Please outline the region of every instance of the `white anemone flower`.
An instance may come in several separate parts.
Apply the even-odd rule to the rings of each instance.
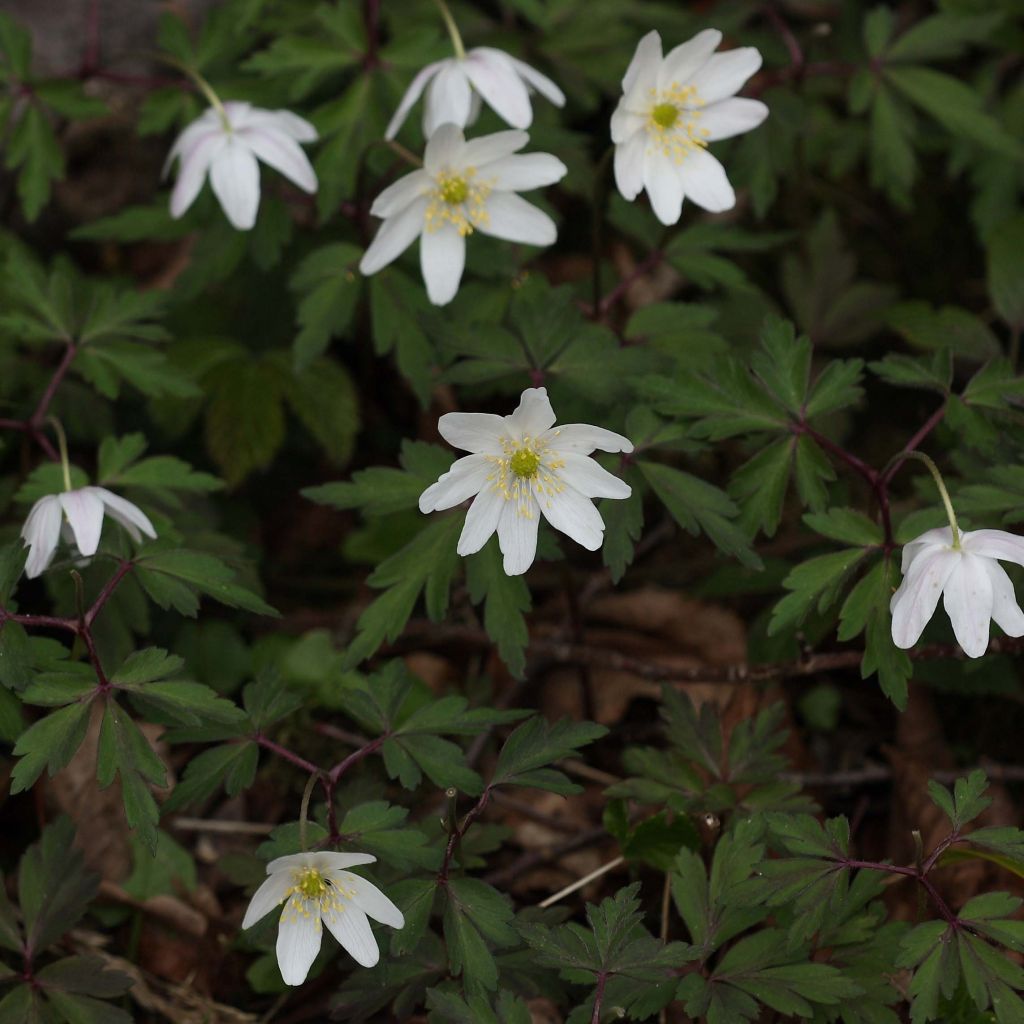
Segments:
[[[89,557],[97,552],[105,514],[120,524],[136,542],[141,541],[143,534],[155,539],[156,532],[149,518],[134,504],[102,487],[87,486],[81,488],[44,496],[33,505],[22,528],[21,536],[29,550],[25,571],[29,578],[38,577],[50,564],[57,550],[65,515],[71,536],[81,555]]]
[[[176,158],[180,160],[178,177],[171,196],[170,209],[172,217],[180,218],[197,198],[208,174],[213,190],[229,221],[237,230],[249,230],[254,226],[260,199],[260,161],[275,169],[305,192],[315,193],[318,186],[316,175],[300,144],[315,142],[318,137],[316,129],[306,120],[287,110],[263,110],[245,102],[226,102],[220,110],[211,106],[179,135],[168,155],[164,170],[165,175]]]
[[[277,958],[283,980],[290,985],[302,985],[321,946],[322,926],[326,925],[343,948],[362,966],[371,967],[379,961],[379,950],[367,917],[398,929],[405,925],[403,914],[381,890],[364,878],[345,869],[358,865],[373,863],[377,859],[373,855],[315,852],[284,856],[267,864],[268,877],[254,893],[241,927],[249,928],[283,903],[276,947]]]
[[[759,101],[734,95],[761,65],[761,55],[755,48],[747,47],[714,54],[723,35],[709,28],[662,56],[662,44],[658,31],[651,31],[640,42],[623,80],[623,95],[611,119],[611,136],[615,147],[614,168],[617,187],[630,202],[645,188],[657,218],[667,226],[679,221],[684,196],[711,213],[727,210],[735,204],[735,195],[722,164],[706,150],[709,143],[741,134],[758,126],[766,117],[769,109]]]
[[[596,451],[632,453],[634,445],[625,437],[603,428],[584,424],[570,424],[555,428],[555,415],[544,387],[524,390],[518,408],[509,416],[472,413],[448,413],[439,418],[438,431],[452,446],[473,453],[456,461],[451,468],[421,494],[418,507],[425,513],[451,508],[473,496],[456,550],[466,556],[480,550],[496,530],[504,560],[504,570],[509,576],[525,573],[535,558],[540,516],[587,549],[596,550],[602,545],[605,525],[591,498],[626,499],[632,488],[587,456]]]
[[[898,648],[907,649],[916,643],[934,613],[941,595],[958,643],[970,658],[984,655],[989,643],[989,623],[992,619],[1010,637],[1024,636],[1024,615],[1016,600],[1012,582],[998,560],[1024,565],[1024,539],[1004,531],[987,529],[960,533],[960,547],[954,547],[951,528],[944,527],[928,531],[904,547],[902,557],[903,581],[891,599],[893,641]]]
[[[467,51],[463,57],[454,57],[429,64],[415,76],[386,129],[385,138],[390,140],[395,137],[412,108],[426,89],[423,116],[423,135],[429,139],[441,124],[451,123],[464,127],[476,121],[483,101],[513,128],[526,129],[532,124],[531,88],[559,107],[565,104],[565,96],[554,82],[522,61],[502,51],[487,47],[478,47]]]
[[[564,164],[553,155],[542,153],[517,154],[530,140],[523,131],[504,131],[466,141],[459,126],[444,123],[429,139],[425,150],[423,167],[401,178],[378,195],[369,212],[385,220],[358,266],[364,275],[371,275],[391,263],[419,236],[421,269],[431,303],[443,306],[456,296],[464,268],[466,239],[475,230],[508,241],[541,246],[552,245],[558,234],[551,217],[516,194],[555,183],[568,172]]]

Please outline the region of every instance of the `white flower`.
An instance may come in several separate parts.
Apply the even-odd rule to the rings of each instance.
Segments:
[[[678,222],[684,196],[708,211],[717,212],[732,208],[736,198],[722,165],[707,150],[707,143],[744,133],[758,126],[769,113],[763,102],[733,96],[762,63],[758,50],[748,47],[714,54],[722,37],[720,31],[708,29],[670,51],[663,59],[659,32],[651,31],[640,42],[623,80],[623,95],[611,121],[611,138],[616,147],[614,165],[616,182],[622,195],[631,202],[645,188],[655,214],[664,225]]]
[[[456,549],[461,556],[479,551],[497,529],[507,575],[524,574],[535,558],[540,514],[554,527],[590,550],[597,550],[603,542],[604,522],[590,499],[598,497],[622,499],[629,497],[632,489],[588,457],[596,448],[608,452],[631,452],[634,446],[626,437],[596,426],[572,424],[554,428],[556,418],[544,387],[524,390],[518,408],[509,416],[469,413],[448,413],[439,418],[439,432],[452,446],[474,453],[457,460],[450,469],[420,495],[419,506],[423,513],[451,508],[474,496]]]
[[[1024,539],[1000,530],[982,530],[960,533],[960,548],[953,548],[950,527],[929,530],[904,547],[902,558],[903,581],[891,599],[893,641],[898,648],[908,649],[916,643],[934,613],[941,594],[958,643],[969,657],[976,658],[985,654],[989,639],[989,619],[994,620],[1008,637],[1024,636],[1024,615],[1017,603],[1012,583],[998,559],[1024,565]]]
[[[532,110],[529,93],[531,86],[558,107],[564,106],[565,96],[554,82],[525,63],[499,50],[487,47],[478,47],[467,52],[464,58],[455,57],[435,62],[422,69],[411,82],[385,132],[385,138],[390,140],[396,136],[410,111],[426,88],[423,118],[423,136],[429,139],[440,125],[451,122],[462,128],[474,122],[479,114],[482,99],[512,128],[525,129],[532,124]]]
[[[222,106],[229,125],[224,124],[220,113],[212,106],[180,134],[169,153],[164,170],[165,175],[176,157],[180,159],[179,175],[171,196],[170,211],[174,218],[180,218],[196,199],[208,174],[214,192],[231,224],[238,230],[250,230],[255,223],[260,197],[260,176],[258,160],[275,169],[308,194],[317,190],[317,178],[309,161],[299,144],[317,141],[317,131],[309,122],[287,110],[270,111],[254,107],[245,102],[227,102]]]
[[[363,275],[373,274],[396,259],[418,236],[422,272],[430,301],[439,306],[448,303],[457,293],[465,262],[466,237],[475,230],[509,241],[535,245],[550,245],[557,237],[555,224],[547,214],[515,194],[558,182],[568,170],[562,162],[548,153],[514,154],[530,140],[523,131],[505,131],[466,141],[460,128],[453,124],[444,124],[430,138],[425,148],[424,167],[396,181],[377,196],[369,212],[385,220],[359,264]]]
[[[156,533],[151,521],[137,506],[102,487],[87,486],[82,488],[44,496],[33,505],[23,526],[21,536],[29,550],[25,571],[29,578],[37,577],[47,568],[54,556],[60,539],[63,519],[65,515],[74,541],[82,556],[92,556],[98,549],[104,515],[108,515],[126,529],[136,542],[141,541],[141,532],[154,539]]]
[[[369,881],[344,869],[357,865],[373,863],[376,859],[373,855],[317,852],[296,854],[275,859],[267,865],[268,876],[253,896],[242,923],[242,928],[249,928],[276,907],[285,904],[280,919],[276,951],[282,978],[289,985],[301,985],[320,949],[323,923],[348,953],[362,966],[371,967],[379,961],[379,950],[367,917],[399,929],[404,926],[404,917],[394,903]]]

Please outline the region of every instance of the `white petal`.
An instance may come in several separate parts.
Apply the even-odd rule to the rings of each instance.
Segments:
[[[505,502],[498,524],[499,547],[503,555],[503,569],[507,576],[516,576],[525,573],[530,567],[535,559],[540,516],[536,499],[532,495],[525,504],[514,500]]]
[[[631,138],[635,133],[643,130],[646,123],[646,115],[628,109],[623,98],[613,113],[610,124],[612,142],[618,145]]]
[[[478,493],[488,485],[488,478],[494,470],[494,463],[487,455],[475,454],[458,459],[446,473],[421,493],[419,500],[419,508],[421,512],[426,513],[452,508]]]
[[[352,902],[347,902],[343,907],[327,910],[323,916],[323,921],[343,948],[363,967],[373,967],[379,961],[379,950],[365,913]]]
[[[456,60],[445,65],[434,77],[426,91],[426,95],[423,118],[423,132],[426,139],[431,139],[440,127],[449,123],[463,128],[468,122],[471,110],[471,90],[469,82],[464,71]]]
[[[463,165],[462,157],[465,144],[464,134],[458,125],[450,122],[443,123],[429,136],[424,153],[424,168],[431,176],[435,177],[454,167],[459,168]]]
[[[537,438],[552,427],[557,419],[547,395],[545,387],[527,389],[522,392],[519,405],[507,419],[510,433],[516,438]]]
[[[472,91],[471,96],[469,117],[467,121],[467,126],[474,125],[478,119],[482,109],[482,99],[479,93]]]
[[[746,98],[730,98],[714,104],[701,111],[698,127],[708,133],[704,138],[710,142],[735,136],[751,130],[761,124],[768,115],[768,107],[760,101]]]
[[[466,520],[457,547],[457,553],[464,556],[479,551],[497,529],[500,515],[507,502],[499,490],[490,486],[476,496],[467,513]]]
[[[268,863],[266,868],[268,875],[284,871],[289,871],[310,867],[314,864],[312,860],[313,854],[306,852],[302,852],[277,858]]]
[[[712,55],[692,76],[689,83],[694,86],[701,101],[706,105],[734,95],[741,88],[748,78],[760,68],[762,61],[759,51],[752,47],[744,47]]]
[[[272,910],[283,902],[287,891],[291,885],[291,879],[289,873],[278,872],[267,877],[254,894],[246,911],[241,927],[245,929],[250,928]]]
[[[451,224],[444,224],[436,230],[425,230],[420,239],[420,256],[421,270],[429,299],[434,305],[443,306],[450,302],[457,294],[464,268],[466,245],[465,237]]]
[[[959,563],[948,580],[943,591],[944,606],[952,624],[957,641],[968,656],[974,658],[981,657],[988,647],[989,635],[989,623],[992,616],[994,598],[992,581],[987,571],[984,558],[966,552],[959,558]]]
[[[253,126],[238,133],[238,137],[244,141],[258,158],[281,174],[307,193],[314,193],[317,189],[317,177],[306,155],[295,140],[286,134]]]
[[[229,138],[216,155],[210,167],[210,179],[212,187],[229,221],[237,230],[250,230],[255,223],[260,197],[259,170],[257,160],[246,144],[235,138]]]
[[[175,159],[193,150],[198,143],[207,136],[216,136],[223,135],[223,127],[216,112],[211,108],[191,123],[178,135],[169,151],[162,169],[162,176],[166,176],[170,169]]]
[[[278,963],[284,982],[289,985],[301,985],[305,980],[308,972],[320,949],[322,935],[319,905],[311,900],[300,901],[294,898],[288,901],[281,917],[276,947]]]
[[[226,101],[224,105],[224,111],[233,130],[238,130],[250,124],[253,120],[253,116],[259,113],[258,108],[253,108],[251,104],[245,101]],[[220,121],[219,113],[215,111],[218,122]]]
[[[558,474],[568,484],[587,498],[595,498],[599,497],[621,499],[628,498],[631,494],[631,487],[622,480],[609,472],[593,459],[576,453],[565,452],[557,454],[563,465]]]
[[[722,36],[720,31],[713,29],[705,29],[686,42],[676,46],[665,55],[659,74],[658,89],[670,89],[674,82],[684,87],[694,74],[707,60],[721,42]]]
[[[354,890],[353,902],[367,915],[380,923],[399,929],[405,926],[404,916],[397,906],[374,884],[361,876],[348,872],[339,872],[338,881],[348,890]]]
[[[476,226],[482,233],[508,241],[540,246],[552,245],[557,237],[557,229],[553,220],[541,210],[514,193],[497,192],[491,194],[486,201],[487,219]]]
[[[37,501],[32,507],[22,529],[21,535],[29,549],[25,570],[27,578],[36,578],[45,570],[52,560],[59,542],[63,515],[59,495],[47,495]]]
[[[145,513],[134,504],[106,489],[101,487],[91,487],[90,490],[101,499],[106,509],[107,514],[125,528],[136,541],[140,540],[139,531],[154,539],[157,535],[152,523]]]
[[[489,177],[492,164],[523,148],[529,141],[528,133],[517,130],[508,130],[494,133],[466,141],[461,156],[462,164],[467,167],[472,166],[482,171],[486,167],[486,175],[481,172],[481,177]]]
[[[400,212],[417,198],[429,193],[433,187],[433,178],[423,170],[417,170],[402,177],[383,190],[375,199],[370,209],[371,215],[385,219],[394,216]]]
[[[647,141],[646,132],[638,131],[626,141],[616,146],[614,157],[614,168],[616,184],[623,197],[629,201],[633,201],[643,188],[644,162]]]
[[[586,498],[572,487],[566,484],[559,492],[549,498],[540,500],[540,507],[545,517],[552,526],[589,550],[597,550],[603,541],[604,525],[602,518],[590,499]]]
[[[1024,565],[1024,538],[1001,530],[985,529],[962,534],[963,549],[971,553],[1014,563],[1020,565]]]
[[[277,130],[284,133],[296,141],[302,143],[316,142],[319,138],[317,130],[310,122],[288,110],[279,110],[271,111],[254,109],[252,120],[252,124],[268,124]]]
[[[414,77],[387,127],[384,136],[386,140],[391,140],[397,135],[409,112],[418,100],[431,77],[441,69],[449,61],[439,61],[427,65]]]
[[[532,108],[526,86],[504,54],[496,50],[471,51],[463,62],[462,67],[473,86],[481,95],[486,103],[507,123],[515,128],[524,129],[529,127],[532,121]]]
[[[396,215],[385,220],[379,228],[376,235],[360,261],[359,268],[361,273],[368,276],[378,271],[392,262],[406,250],[423,230],[428,199],[424,197],[411,203]]]
[[[1024,614],[1017,602],[1012,582],[1007,574],[998,563],[991,560],[985,560],[984,564],[992,585],[993,599],[992,618],[1007,636],[1018,637],[1024,635]]]
[[[76,545],[83,556],[90,556],[96,553],[100,539],[104,512],[103,502],[98,494],[93,493],[93,488],[88,487],[77,490],[60,493],[60,501],[74,536]]]
[[[520,76],[530,86],[559,108],[564,106],[565,100],[564,92],[552,80],[524,62],[509,54],[503,54]],[[481,47],[477,51],[488,49]]]
[[[662,58],[662,47],[660,35],[655,29],[642,38],[628,67],[622,82],[623,92],[628,95],[632,92],[641,92],[656,87],[658,72]]]
[[[693,149],[686,154],[678,168],[678,174],[685,196],[699,206],[710,212],[719,212],[732,208],[735,204],[735,194],[720,162],[704,149]]]
[[[956,552],[937,548],[931,552],[916,559],[899,587],[890,600],[890,608],[892,615],[891,631],[893,641],[898,648],[907,649],[914,646],[934,613],[941,593],[962,556]]]
[[[905,545],[902,552],[901,571],[906,575],[913,560],[927,548],[937,546],[949,548],[952,543],[952,535],[949,526],[930,530]]]
[[[350,853],[323,851],[307,854],[309,865],[322,873],[335,872],[354,866],[369,864],[376,862],[376,856],[364,853]]]
[[[552,431],[550,435],[544,439],[549,448],[561,452],[575,452],[586,456],[597,449],[611,453],[631,453],[634,447],[631,441],[622,435],[603,428],[586,424],[565,424]]]
[[[646,151],[643,162],[643,181],[654,212],[660,222],[666,226],[675,224],[680,218],[684,192],[680,173],[681,167],[675,163],[659,149],[653,148]]]
[[[567,167],[555,156],[544,153],[531,153],[504,157],[489,164],[481,174],[489,180],[494,180],[493,189],[506,191],[525,191],[554,184],[567,174]]]
[[[176,219],[181,217],[192,205],[201,190],[212,161],[216,156],[224,144],[223,134],[217,129],[208,129],[201,135],[196,136],[188,148],[182,150],[178,176],[171,194],[170,207],[171,216]]]
[[[452,446],[469,452],[496,455],[501,455],[503,451],[502,442],[510,438],[506,417],[485,413],[446,413],[439,418],[438,425],[439,434]]]

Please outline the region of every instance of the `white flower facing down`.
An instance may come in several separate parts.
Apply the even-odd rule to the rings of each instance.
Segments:
[[[25,571],[29,578],[37,577],[49,566],[57,550],[65,515],[71,536],[81,555],[89,557],[95,554],[98,548],[104,516],[108,516],[123,526],[136,542],[141,541],[143,533],[152,538],[157,536],[150,519],[134,504],[102,487],[87,486],[82,488],[42,497],[32,507],[21,531],[21,536],[29,550]]]
[[[173,218],[180,218],[197,198],[208,174],[211,186],[229,221],[237,230],[249,230],[254,226],[260,199],[260,161],[275,169],[306,193],[316,193],[318,183],[314,170],[299,144],[315,142],[318,137],[316,130],[309,122],[287,110],[270,111],[254,107],[245,102],[228,102],[223,105],[226,126],[219,111],[211,107],[180,134],[168,155],[164,170],[165,175],[175,159],[180,159],[179,174],[171,196],[170,211]]]
[[[722,38],[720,31],[708,29],[673,49],[663,59],[661,39],[657,31],[649,32],[639,44],[623,80],[623,95],[611,120],[611,136],[615,147],[614,168],[617,187],[630,202],[645,188],[657,218],[667,226],[679,221],[684,196],[711,213],[726,210],[735,205],[735,195],[722,165],[707,150],[708,143],[740,134],[757,127],[766,117],[769,109],[759,101],[734,95],[761,65],[760,52],[749,47],[714,53]]]
[[[389,140],[395,137],[412,108],[426,89],[423,116],[423,134],[428,140],[441,124],[450,123],[463,127],[473,123],[479,114],[482,100],[513,128],[524,129],[532,124],[531,87],[559,108],[565,104],[564,94],[554,82],[525,63],[499,50],[487,47],[478,47],[468,51],[463,58],[455,57],[435,62],[422,69],[414,78],[386,129],[385,138]]]
[[[345,869],[353,866],[372,863],[377,859],[373,855],[314,852],[281,857],[267,864],[268,877],[253,896],[242,923],[242,928],[249,928],[283,903],[276,947],[277,958],[283,980],[290,985],[302,985],[321,946],[322,926],[326,926],[345,950],[362,966],[371,967],[379,961],[379,950],[367,917],[400,930],[404,925],[404,916],[392,901],[371,882]]]
[[[953,547],[950,527],[929,530],[904,547],[902,557],[903,581],[891,599],[893,641],[898,648],[907,649],[916,643],[934,613],[941,595],[958,643],[969,657],[976,658],[984,655],[989,643],[989,621],[993,620],[1010,637],[1024,636],[1024,615],[1016,600],[1012,582],[998,560],[1024,565],[1024,538],[999,530],[960,531],[960,549]]]
[[[496,530],[507,575],[524,574],[535,558],[540,516],[587,549],[596,551],[602,544],[605,525],[591,499],[600,497],[622,499],[629,497],[632,489],[588,456],[596,450],[630,453],[634,447],[626,437],[596,426],[572,424],[554,428],[556,418],[544,387],[524,390],[518,407],[510,416],[470,413],[443,414],[438,423],[440,433],[452,446],[473,453],[456,461],[451,468],[421,494],[418,507],[425,513],[451,508],[473,496],[458,544],[458,554],[467,555],[479,551]]]
[[[360,272],[369,276],[392,262],[419,236],[421,269],[431,303],[446,305],[457,293],[465,263],[466,237],[475,230],[508,241],[541,246],[553,244],[557,235],[556,226],[548,215],[515,193],[557,183],[568,169],[553,155],[541,153],[517,154],[530,139],[524,131],[505,131],[466,141],[459,126],[445,123],[430,137],[425,150],[423,168],[401,178],[378,195],[369,212],[385,220],[360,262]]]

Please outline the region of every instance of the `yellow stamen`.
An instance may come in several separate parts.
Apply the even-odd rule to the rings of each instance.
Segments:
[[[533,449],[523,448],[514,452],[509,461],[511,471],[520,478],[529,479],[536,475],[540,462],[540,457]]]
[[[675,123],[679,115],[679,110],[674,104],[665,102],[656,105],[651,112],[651,117],[655,124],[664,129],[671,128]]]
[[[425,212],[425,224],[427,232],[435,232],[448,223],[455,226],[460,235],[467,236],[473,232],[474,228],[488,224],[489,216],[486,207],[486,200],[492,189],[491,183],[475,181],[476,168],[469,167],[457,172],[446,171],[437,176],[435,187],[430,194],[430,201]]]
[[[346,899],[356,894],[354,890],[343,890],[331,879],[323,875],[318,869],[310,866],[293,869],[291,873],[292,884],[284,893],[282,901],[285,905],[282,915],[282,921],[316,917],[318,928],[320,918],[343,912]]]
[[[706,148],[709,131],[698,126],[703,103],[695,87],[691,85],[682,86],[674,81],[669,89],[650,89],[651,105],[648,112],[646,126],[648,137],[654,147],[678,164],[691,152],[697,149]]]
[[[503,456],[489,456],[489,461],[495,464],[495,470],[487,479],[505,500],[514,502],[517,514],[525,518],[532,518],[536,501],[543,501],[550,507],[552,499],[565,488],[557,473],[566,463],[549,450],[545,441],[527,436],[516,441],[508,440],[502,442]]]

